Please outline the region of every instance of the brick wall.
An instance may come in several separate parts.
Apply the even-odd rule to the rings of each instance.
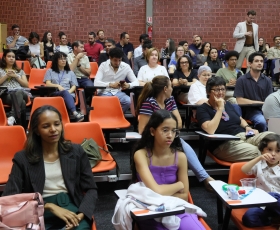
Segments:
[[[129,32],[131,41],[137,48],[139,35],[145,31],[145,0],[62,0],[58,1],[26,0],[0,0],[0,23],[8,23],[8,34],[10,34],[10,26],[15,23],[20,25],[21,29],[21,34],[27,37],[31,31],[36,31],[41,37],[45,31],[50,30],[53,34],[54,41],[58,44],[58,39],[57,35],[59,31],[63,31],[67,34],[70,42],[78,39],[87,40],[87,32],[94,31],[103,28],[107,37],[113,37],[117,42],[119,39],[119,34],[124,31]],[[153,40],[155,45],[159,48],[163,47],[167,38],[173,38],[177,44],[180,40],[186,39],[191,42],[193,34],[198,34],[202,36],[204,41],[210,41],[215,46],[219,46],[221,42],[227,42],[230,49],[233,49],[235,41],[232,37],[233,30],[238,22],[245,20],[246,12],[252,8],[257,12],[256,23],[259,24],[259,35],[272,45],[273,43],[272,39],[274,35],[280,34],[279,27],[279,2],[275,0],[264,1],[240,0],[231,1],[225,0],[199,0],[201,1],[179,0],[174,1],[168,0],[154,0],[153,6],[154,10],[153,25]]]

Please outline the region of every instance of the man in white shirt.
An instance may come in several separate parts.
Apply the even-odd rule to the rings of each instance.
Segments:
[[[140,85],[132,70],[130,66],[126,63],[122,62],[123,52],[120,48],[112,48],[109,52],[109,60],[108,60],[100,65],[94,81],[94,86],[105,86],[107,89],[98,90],[98,95],[103,96],[116,96],[119,98],[124,114],[130,106],[131,100],[130,102],[130,97],[121,91],[123,90],[135,87]],[[125,82],[126,77],[130,82],[130,83]]]
[[[142,50],[142,46],[145,40],[149,38],[148,35],[149,34],[141,34],[139,38],[140,45],[134,50],[134,59],[137,57],[141,56],[143,52]]]

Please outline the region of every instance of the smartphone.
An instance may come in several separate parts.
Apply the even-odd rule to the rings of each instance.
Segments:
[[[245,138],[253,137],[255,135],[253,131],[251,129],[250,132],[249,130],[245,136],[247,137]]]

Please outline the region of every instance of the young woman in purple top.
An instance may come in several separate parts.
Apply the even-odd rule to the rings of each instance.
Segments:
[[[145,127],[149,121],[154,111],[162,109],[168,110],[170,112],[175,116],[178,122],[178,128],[181,129],[182,127],[182,120],[173,97],[171,96],[172,92],[172,88],[170,79],[165,76],[156,76],[151,82],[147,82],[139,96],[136,111],[138,115],[138,119],[139,123],[138,127],[138,131],[141,135]],[[203,181],[205,185],[209,188],[208,182],[214,179],[208,175],[208,174],[202,166],[199,161],[196,154],[190,146],[182,139],[180,139],[185,153],[187,157],[189,166],[196,176],[200,182]]]
[[[179,137],[178,121],[172,113],[164,109],[160,109],[153,113],[147,125],[145,126],[141,140],[138,142],[134,156],[133,168],[133,176],[136,181],[136,174],[139,180],[144,182],[145,186],[157,193],[167,196],[174,196],[187,201],[188,199],[189,187],[187,170],[188,172],[187,160],[185,154],[180,150],[182,146]],[[199,230],[204,228],[201,223],[200,223],[196,214],[191,214],[185,213],[176,216],[181,219],[179,229]],[[166,230],[163,224],[152,219],[150,220],[138,221],[138,226],[143,229]]]

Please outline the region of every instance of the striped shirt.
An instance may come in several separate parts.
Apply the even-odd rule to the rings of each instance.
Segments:
[[[139,114],[151,115],[149,116],[151,116],[153,112],[161,109],[158,104],[155,98],[151,97],[148,97],[143,103],[140,109]],[[177,108],[173,95],[171,97],[165,100],[165,109],[171,112],[178,109]]]

